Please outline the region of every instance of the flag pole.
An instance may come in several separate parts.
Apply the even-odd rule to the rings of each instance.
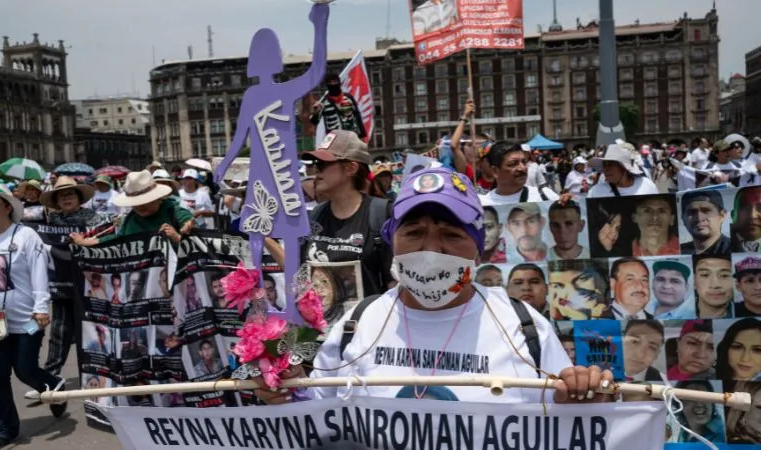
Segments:
[[[502,395],[507,388],[551,389],[562,380],[492,376],[415,376],[393,377],[354,377],[303,378],[284,380],[279,388],[343,387],[382,386],[471,386],[488,388],[494,396]],[[108,388],[75,390],[69,391],[47,391],[39,394],[39,401],[46,403],[58,403],[78,399],[89,399],[101,397],[223,391],[253,390],[261,387],[253,380],[229,380]],[[685,389],[679,389],[661,385],[632,383],[614,383],[606,389],[600,388],[596,392],[602,394],[625,394],[642,396],[661,400],[672,395],[681,400],[718,404],[747,411],[751,408],[751,396],[748,392],[719,393]],[[261,388],[269,389],[266,385]]]
[[[473,74],[472,72],[471,59],[471,50],[469,46],[466,50],[466,62],[468,82],[468,95],[470,101],[474,101]],[[473,150],[477,152],[476,145],[476,138],[475,115],[475,111],[470,121],[470,127],[471,145],[473,146]],[[473,180],[471,180],[475,186],[477,182],[477,176],[476,171],[474,166],[473,175]]]

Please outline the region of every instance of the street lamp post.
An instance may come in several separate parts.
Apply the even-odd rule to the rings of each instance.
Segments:
[[[600,122],[598,126],[596,141],[596,146],[613,144],[618,139],[625,140],[624,129],[619,116],[616,45],[615,26],[613,14],[613,0],[600,0],[599,44],[600,72],[600,91],[601,95],[600,104]]]

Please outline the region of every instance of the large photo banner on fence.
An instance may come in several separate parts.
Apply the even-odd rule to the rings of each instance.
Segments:
[[[683,423],[714,443],[761,443],[761,372],[761,186],[716,190],[694,190],[677,194],[581,199],[566,203],[546,202],[499,205],[482,198],[485,210],[486,250],[475,281],[487,286],[506,289],[509,295],[529,303],[552,321],[570,358],[578,365],[598,365],[611,370],[618,381],[647,382],[714,392],[750,391],[754,399],[754,409],[746,413],[714,405],[684,401],[684,410],[675,416]],[[670,420],[666,439],[674,444],[696,441]]]
[[[523,7],[522,0],[408,0],[417,60],[419,64],[425,64],[445,58],[459,51],[469,48],[510,49],[524,49]]]
[[[394,448],[417,450],[440,448],[509,450],[514,449],[659,450],[663,449],[664,406],[656,403],[622,404],[549,405],[546,416],[541,404],[509,404],[457,403],[456,407],[443,410],[440,401],[409,399],[381,399],[356,396],[347,400],[337,398],[261,408],[231,408],[202,411],[187,408],[175,409],[116,408],[104,409],[125,449],[203,448],[207,449],[236,448],[283,449],[385,449]]]

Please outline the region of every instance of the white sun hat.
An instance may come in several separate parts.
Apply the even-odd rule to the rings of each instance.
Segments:
[[[149,171],[145,170],[140,172],[132,172],[127,175],[125,183],[123,187],[123,192],[113,199],[114,205],[121,207],[131,207],[143,205],[163,198],[171,194],[173,188],[156,182]]]
[[[590,167],[596,170],[601,170],[604,161],[615,162],[620,164],[630,173],[634,175],[640,175],[643,173],[640,168],[632,164],[631,155],[629,151],[619,144],[610,144],[607,148],[604,154],[601,158],[594,158],[589,163]]]

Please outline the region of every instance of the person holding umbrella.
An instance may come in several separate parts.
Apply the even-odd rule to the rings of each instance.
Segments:
[[[178,204],[174,199],[168,198],[172,191],[170,187],[156,182],[149,171],[145,170],[140,172],[133,172],[128,174],[122,192],[113,200],[116,207],[133,208],[126,216],[117,234],[96,238],[86,238],[80,233],[73,233],[69,236],[76,245],[89,246],[117,238],[115,237],[147,232],[163,234],[174,243],[179,243],[182,234],[188,234],[193,228],[193,217],[192,213]]]

